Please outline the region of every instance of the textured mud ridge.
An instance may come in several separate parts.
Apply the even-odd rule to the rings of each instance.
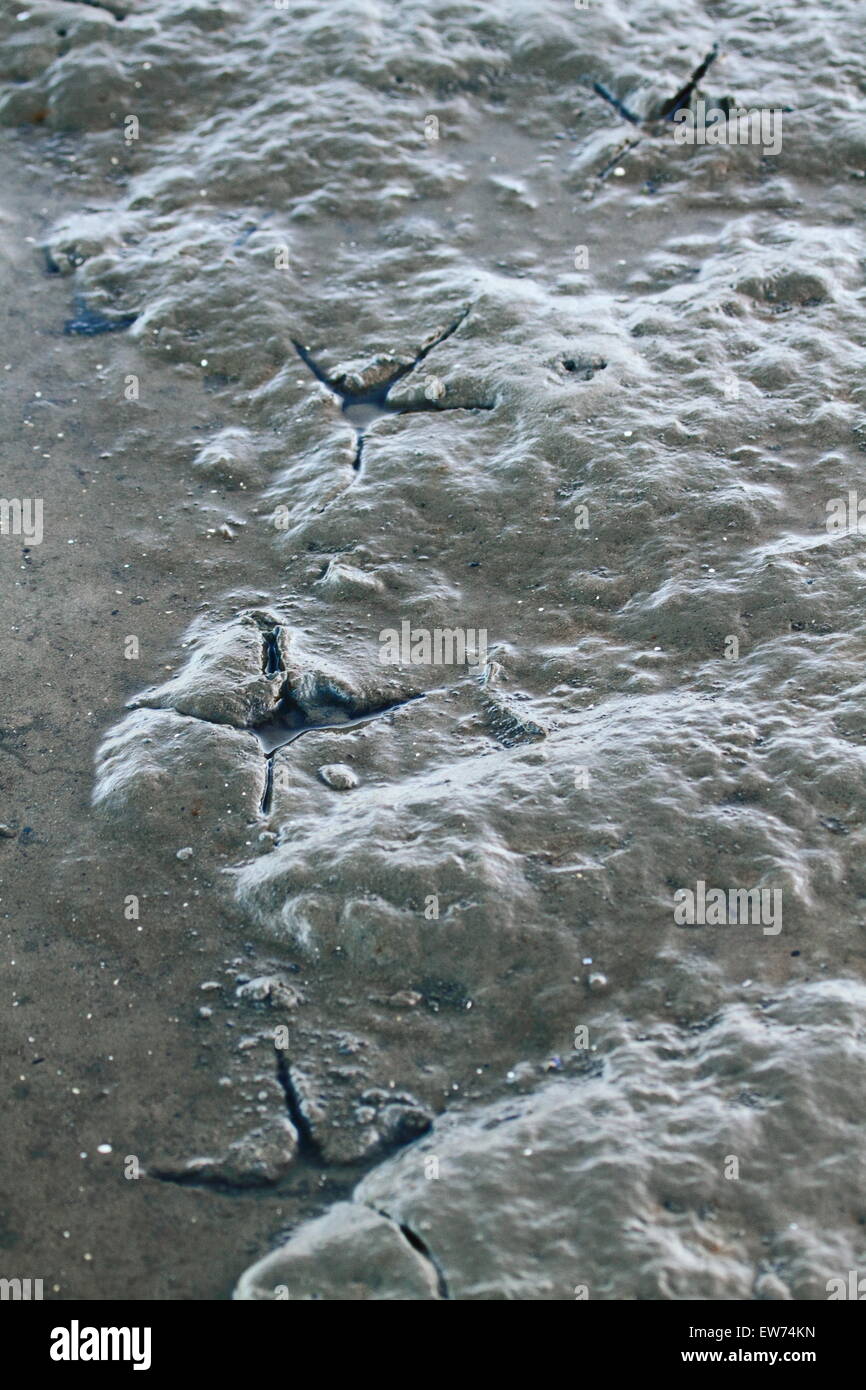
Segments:
[[[866,1001],[862,987],[830,983],[782,993],[753,1007],[731,1006],[698,1029],[659,1028],[643,1033],[633,1024],[604,1020],[608,1041],[603,1065],[517,1091],[510,1100],[443,1119],[424,1140],[369,1174],[347,1202],[307,1225],[245,1273],[234,1296],[241,1299],[309,1299],[377,1299],[562,1300],[582,1296],[611,1299],[819,1299],[835,1270],[862,1261],[863,1158],[848,1097],[862,1066]],[[804,1169],[797,1125],[807,1124],[819,1093],[825,1127]],[[853,1219],[847,1239],[838,1233],[838,1212],[845,1210]],[[719,1180],[733,1156],[740,1156],[736,1179]],[[780,1228],[776,1215],[778,1202],[797,1216]],[[401,1232],[422,1256],[415,1260],[398,1238]]]
[[[168,465],[189,483],[189,512],[224,556],[218,584],[199,532],[175,558],[172,585],[200,593],[198,615],[163,658],[147,654],[129,709],[105,734],[98,752],[93,821],[70,848],[69,863],[134,852],[143,879],[226,924],[226,956],[206,1026],[240,1025],[234,1051],[247,1109],[227,1095],[224,1132],[145,1156],[149,1174],[186,1194],[288,1189],[298,1172],[322,1178],[321,1211],[239,1279],[240,1298],[524,1299],[619,1298],[823,1298],[825,1279],[863,1265],[862,1157],[853,1125],[862,1092],[864,901],[863,553],[859,535],[827,531],[827,501],[864,485],[861,366],[863,149],[857,7],[844,1],[799,9],[399,3],[276,7],[158,1],[112,8],[46,3],[1,18],[0,122],[43,134],[48,158],[77,165],[90,193],[45,233],[46,268],[68,291],[68,332],[77,350],[96,334],[121,398],[121,347],[142,379],[171,363],[180,393],[200,389],[208,408],[180,418]],[[671,116],[697,99],[784,111],[782,152],[674,144]],[[673,895],[697,884],[782,893],[781,931],[676,922]],[[385,663],[379,634],[406,621],[418,629],[485,629],[485,666]],[[143,516],[132,529],[143,551],[162,557],[158,520]],[[327,1208],[332,1174],[355,1196]],[[155,961],[184,944],[152,943]]]

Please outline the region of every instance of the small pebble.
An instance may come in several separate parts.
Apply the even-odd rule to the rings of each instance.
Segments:
[[[302,994],[291,985],[275,977],[262,976],[249,980],[239,981],[236,993],[238,998],[255,1002],[268,1002],[272,1007],[294,1008],[302,1001]]]
[[[328,764],[318,768],[318,775],[326,784],[335,789],[346,790],[359,786],[359,780],[352,768],[345,764]]]
[[[391,1007],[398,1008],[407,1007],[409,1008],[417,1006],[422,1000],[422,996],[414,991],[407,990],[397,992],[388,998],[388,1003]]]

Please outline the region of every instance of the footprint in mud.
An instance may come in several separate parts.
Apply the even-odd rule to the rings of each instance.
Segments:
[[[317,649],[273,611],[252,609],[220,627],[201,619],[187,638],[187,662],[166,682],[143,691],[101,748],[94,799],[109,833],[134,844],[140,829],[164,848],[167,865],[190,834],[189,806],[202,807],[196,865],[233,884],[231,913],[262,975],[317,965],[303,981],[303,1011],[284,1001],[296,988],[259,981],[236,997],[248,1015],[237,1065],[249,1094],[268,1093],[256,1125],[238,1114],[225,1121],[230,1141],[195,1143],[193,1155],[156,1157],[150,1176],[183,1186],[229,1190],[280,1184],[298,1161],[312,1167],[373,1162],[424,1134],[441,1102],[444,1080],[434,1065],[417,1075],[413,1048],[434,1053],[437,1039],[463,1033],[470,1019],[484,1055],[499,1044],[499,1016],[483,1022],[476,1002],[503,993],[524,1013],[520,979],[527,948],[524,923],[534,917],[534,894],[520,857],[488,823],[493,809],[511,798],[491,790],[490,739],[512,751],[546,736],[494,662],[446,687],[416,688],[400,669]],[[279,834],[269,822],[276,788],[275,762],[289,745],[314,732],[325,747],[291,752],[291,793],[278,804]],[[424,700],[429,714],[414,731],[358,733],[389,713]],[[564,950],[563,979],[575,973],[571,941],[558,946],[543,928],[535,927],[533,948],[559,960]],[[363,774],[347,795],[331,764],[340,761],[345,730],[352,762]],[[485,900],[499,903],[493,924],[473,935],[466,926]],[[275,1022],[290,1024],[291,1051],[273,1053]],[[457,803],[451,787],[454,754],[467,759]],[[424,916],[425,897],[442,895],[434,919]],[[457,727],[461,713],[472,727],[467,736]],[[348,966],[353,986],[341,984]]]
[[[611,106],[621,118],[643,132],[636,139],[629,141],[598,171],[597,176],[601,181],[630,153],[639,145],[644,136],[657,137],[664,133],[665,126],[674,120],[678,112],[688,109],[699,84],[720,53],[717,43],[703,58],[693,71],[689,78],[671,98],[657,102],[646,115],[638,114],[599,81],[593,82],[593,91]]]
[[[361,691],[345,674],[312,665],[295,650],[292,634],[269,615],[257,614],[252,617],[261,634],[261,671],[270,696],[268,709],[252,704],[246,727],[257,739],[266,758],[266,780],[260,804],[261,814],[268,815],[272,808],[274,764],[275,754],[307,733],[357,727],[423,697],[421,692],[409,691],[392,698],[379,698],[376,693]]]
[[[159,687],[150,687],[130,703],[134,710],[159,710],[211,725],[224,726],[255,738],[264,757],[264,779],[258,802],[260,814],[270,815],[273,799],[275,754],[309,733],[358,728],[431,694],[395,677],[358,678],[339,662],[305,653],[296,635],[272,613],[258,611],[244,615],[219,630],[200,628],[189,640],[194,649],[182,671]],[[485,724],[493,737],[505,747],[545,737],[545,730],[521,712],[514,699],[501,689],[501,666],[491,661],[477,681],[478,700]],[[105,746],[116,747],[121,725]],[[174,737],[193,737],[180,726]]]
[[[429,1136],[371,1170],[347,1200],[294,1230],[286,1243],[257,1260],[238,1281],[236,1300],[273,1300],[279,1286],[300,1299],[405,1298],[417,1285],[419,1299],[557,1299],[573,1289],[575,1268],[587,1287],[618,1299],[812,1299],[826,1297],[828,1275],[857,1264],[863,1227],[838,1215],[860,1209],[857,1166],[841,1165],[835,1185],[816,1195],[814,1171],[857,1149],[857,1117],[844,1100],[866,1061],[866,992],[859,983],[829,979],[786,990],[762,1004],[758,1029],[755,1010],[738,1001],[692,1030],[673,1022],[620,1021],[596,1063],[571,1063],[569,1073],[484,1105],[464,1104],[437,1120]],[[779,1165],[777,1156],[790,1146],[791,1110],[777,1101],[784,1093],[803,1126],[812,1123],[813,1163]],[[742,1200],[722,1195],[718,1154],[731,1151],[743,1156]],[[827,1021],[844,1018],[851,1045],[840,1052]],[[743,1058],[749,1059],[756,1092],[744,1093]],[[691,1124],[682,1119],[682,1096],[696,1096]],[[581,1199],[562,1203],[563,1183]],[[824,1097],[820,1122],[814,1120],[816,1095]],[[379,1263],[371,1267],[370,1246],[381,1249]],[[659,1210],[666,1216],[662,1235],[657,1224]],[[683,1266],[683,1250],[695,1256]]]
[[[307,733],[360,726],[423,697],[423,692],[382,671],[361,680],[339,661],[305,651],[298,637],[272,613],[252,611],[218,629],[202,624],[193,629],[188,644],[193,649],[183,669],[165,684],[147,689],[129,703],[134,712],[109,733],[100,751],[94,803],[107,813],[146,809],[148,814],[171,818],[171,797],[184,796],[182,779],[188,766],[209,767],[216,785],[229,790],[230,811],[234,811],[270,813],[273,788],[273,761],[275,754]],[[161,808],[153,804],[158,789],[168,798]]]
[[[392,389],[419,366],[433,349],[453,335],[469,314],[468,306],[451,324],[428,337],[413,356],[382,356],[361,372],[338,371],[330,375],[315,359],[307,346],[293,338],[294,348],[313,376],[340,400],[342,412],[356,430],[356,448],[353,464],[355,471],[361,471],[366,427],[382,414],[404,414],[422,411],[434,413],[449,410],[493,410],[493,402],[462,404],[444,404],[445,387],[439,381],[427,386],[423,400],[396,402],[389,397]]]
[[[289,968],[251,979],[232,965],[223,972],[235,976],[235,988],[209,994],[208,1028],[241,1023],[244,1031],[232,1058],[220,1062],[233,1091],[254,1104],[230,1108],[222,1122],[193,1157],[178,1157],[174,1144],[147,1164],[148,1176],[182,1186],[223,1190],[276,1186],[299,1166],[309,1170],[379,1161],[429,1131],[435,1111],[392,1081],[398,1058],[386,1057],[367,1028],[360,1034],[328,1025],[318,1001],[287,982]],[[332,1013],[332,1001],[326,988],[326,1015]]]
[[[672,121],[677,112],[687,108],[698,85],[720,53],[716,43],[696,67],[687,82],[670,98],[657,104],[647,116],[641,116],[632,111],[600,82],[593,82],[593,90],[611,105],[616,112],[633,125],[651,127],[663,122]]]

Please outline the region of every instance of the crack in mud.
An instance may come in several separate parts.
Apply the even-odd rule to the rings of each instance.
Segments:
[[[187,1171],[175,1171],[171,1169],[153,1168],[146,1171],[148,1176],[160,1182],[167,1183],[182,1187],[210,1190],[235,1195],[244,1195],[253,1191],[253,1185],[248,1186],[217,1175],[199,1172],[193,1168]]]
[[[443,1269],[424,1240],[406,1224],[400,1222],[399,1229],[404,1238],[414,1250],[424,1258],[431,1266],[436,1278],[439,1297],[444,1300],[450,1300],[450,1294],[446,1278]]]
[[[264,675],[269,679],[274,677],[284,670],[283,660],[279,645],[281,627],[277,625],[271,629],[264,630],[262,634],[263,642],[262,669]]]
[[[356,448],[352,466],[355,472],[361,472],[366,428],[374,419],[383,414],[436,413],[453,410],[491,410],[496,407],[491,401],[465,405],[444,405],[434,398],[424,402],[391,403],[388,396],[396,384],[414,371],[434,349],[457,331],[470,312],[468,305],[451,324],[423,343],[412,358],[397,362],[393,370],[381,380],[368,384],[352,385],[346,372],[333,377],[316,360],[307,346],[296,339],[291,340],[296,352],[314,377],[339,399],[342,412],[356,430]]]
[[[430,1267],[435,1276],[438,1295],[441,1300],[450,1300],[450,1293],[444,1271],[441,1265],[426,1243],[408,1224],[396,1221],[388,1212],[378,1208],[371,1208],[397,1230],[406,1242]]]
[[[300,1100],[291,1075],[288,1061],[283,1052],[277,1048],[276,1053],[276,1077],[285,1097],[287,1114],[298,1135],[298,1156],[321,1167],[324,1163],[319,1143],[314,1136],[309,1122],[303,1111]]]

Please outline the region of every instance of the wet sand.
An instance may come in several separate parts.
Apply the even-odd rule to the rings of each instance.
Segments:
[[[2,1240],[3,1262],[62,1298],[574,1299],[815,1299],[863,1258],[861,1111],[864,940],[861,536],[828,529],[828,502],[859,487],[863,171],[851,5],[822,6],[820,36],[808,14],[508,7],[193,7],[162,1],[117,9],[46,3],[3,19],[3,496],[44,498],[44,539],[0,536],[4,594],[0,871],[7,980]],[[680,146],[658,115],[717,41],[720,52],[693,94],[784,111],[782,150]],[[779,922],[685,926],[674,905],[698,885],[781,894]],[[484,630],[486,661],[382,660],[383,632]]]

